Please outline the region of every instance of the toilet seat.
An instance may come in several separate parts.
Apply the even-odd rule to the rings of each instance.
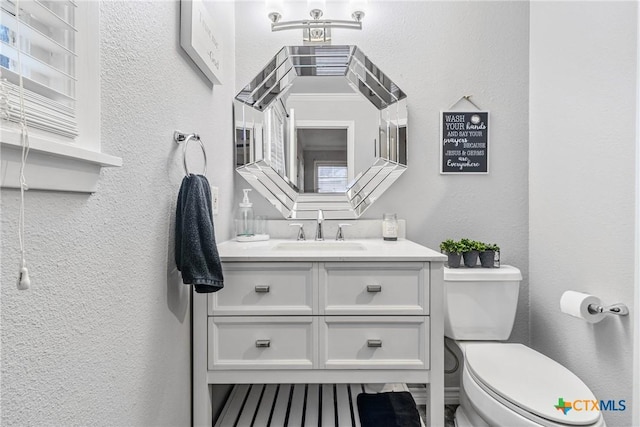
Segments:
[[[485,342],[481,343],[464,343],[465,363],[463,374],[463,383],[470,400],[478,410],[486,416],[501,418],[503,424],[511,420],[515,425],[578,426],[604,425],[600,411],[570,410],[565,414],[556,408],[559,397],[568,402],[575,400],[597,400],[589,388],[574,374],[553,360],[521,344]],[[497,401],[505,411],[500,411],[489,399]]]

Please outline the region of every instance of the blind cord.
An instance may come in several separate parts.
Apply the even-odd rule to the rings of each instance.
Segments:
[[[29,151],[29,137],[24,104],[24,94],[23,71],[21,59],[21,46],[22,42],[20,34],[20,0],[15,0],[16,33],[19,85],[20,114],[19,119],[21,130],[21,144],[22,148],[21,157],[21,165],[19,174],[20,188],[20,200],[18,230],[18,236],[20,252],[20,265],[19,276],[17,282],[17,288],[20,290],[27,290],[30,286],[30,280],[26,264],[25,233],[25,192],[28,188],[25,175],[25,169]]]

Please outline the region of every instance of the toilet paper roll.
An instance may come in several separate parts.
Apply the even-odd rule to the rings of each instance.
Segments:
[[[565,291],[561,297],[560,306],[562,312],[584,320],[590,323],[596,323],[601,321],[605,317],[605,313],[598,313],[594,314],[590,313],[588,308],[590,304],[601,305],[602,303],[600,299],[591,295],[574,291]]]

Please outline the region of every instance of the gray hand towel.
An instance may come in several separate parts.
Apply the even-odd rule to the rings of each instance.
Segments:
[[[223,277],[221,264],[215,240],[213,218],[211,208],[211,195],[210,188],[207,178],[201,175],[190,174],[183,179],[179,192],[176,211],[175,236],[175,259],[178,270],[182,271],[183,284],[193,284],[196,292],[201,293],[209,293],[219,291],[223,286]]]

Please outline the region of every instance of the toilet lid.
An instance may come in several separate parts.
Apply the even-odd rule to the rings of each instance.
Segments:
[[[465,363],[475,379],[499,396],[528,412],[560,424],[577,425],[592,425],[600,418],[600,413],[593,405],[597,403],[595,397],[588,387],[572,372],[553,360],[521,344],[501,343],[480,343],[465,345]],[[568,409],[556,408],[568,404],[572,406]]]

